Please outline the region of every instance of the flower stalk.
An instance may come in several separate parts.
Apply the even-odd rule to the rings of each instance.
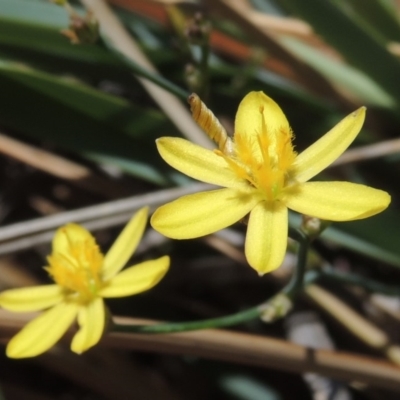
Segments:
[[[370,291],[384,294],[398,296],[400,292],[400,287],[382,284],[355,274],[337,272],[332,269],[326,270],[312,270],[305,272],[306,268],[306,256],[310,242],[309,238],[305,239],[304,234],[298,234],[299,242],[299,255],[297,260],[296,269],[292,278],[289,282],[283,289],[260,304],[243,311],[229,315],[216,318],[194,321],[171,323],[162,323],[154,325],[131,325],[113,324],[111,330],[121,332],[158,334],[159,333],[173,333],[204,329],[212,329],[228,327],[248,322],[260,318],[264,322],[271,323],[281,318],[285,317],[290,310],[292,304],[296,297],[302,293],[305,287],[322,279],[350,285],[358,286]]]
[[[204,320],[174,323],[163,323],[155,325],[126,325],[114,324],[112,329],[116,331],[138,333],[170,333],[204,329],[228,327],[261,318],[265,322],[270,323],[285,316],[290,311],[293,300],[303,289],[303,285],[304,273],[306,268],[307,254],[310,241],[304,233],[299,230],[294,234],[294,239],[299,242],[299,255],[294,275],[291,280],[281,291],[257,306],[248,309],[243,311],[226,316]],[[306,280],[308,285],[318,279],[319,275],[315,274]]]

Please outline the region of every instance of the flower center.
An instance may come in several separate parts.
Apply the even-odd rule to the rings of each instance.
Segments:
[[[64,288],[74,300],[88,301],[96,297],[98,290],[102,287],[101,270],[103,262],[103,256],[94,240],[89,240],[75,241],[69,240],[67,230],[65,232],[68,242],[67,248],[62,252],[54,252],[47,258],[49,266],[45,268],[56,283]]]
[[[274,131],[269,131],[266,125],[263,106],[260,106],[260,130],[254,134],[244,134],[241,132],[235,132],[232,154],[225,154],[218,150],[215,150],[217,154],[223,157],[231,168],[239,178],[247,180],[250,185],[258,189],[268,201],[273,201],[281,198],[285,187],[290,186],[293,182],[291,176],[291,168],[296,157],[292,142],[293,138],[293,133],[288,129],[282,129]]]

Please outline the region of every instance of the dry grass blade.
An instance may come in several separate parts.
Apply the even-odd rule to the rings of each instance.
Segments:
[[[310,298],[342,324],[347,329],[357,337],[364,343],[373,348],[381,351],[390,359],[400,366],[400,347],[391,343],[389,337],[385,332],[357,313],[346,304],[335,296],[317,285],[312,284],[305,287],[305,292]]]
[[[278,43],[273,36],[255,24],[248,12],[243,12],[243,7],[242,2],[238,2],[223,0],[214,0],[216,1],[207,0],[206,2],[210,10],[234,21],[249,35],[260,45],[264,47],[271,55],[276,57],[290,67],[294,74],[302,84],[314,93],[331,99],[346,107],[354,108],[354,105],[345,98],[321,75],[316,71],[298,59]]]
[[[180,188],[168,189],[146,194],[108,202],[97,205],[69,211],[32,220],[18,223],[0,228],[0,254],[4,254],[24,248],[28,248],[38,244],[50,241],[54,233],[55,229],[69,222],[73,222],[81,224],[91,230],[101,229],[118,225],[127,221],[137,209],[146,206],[153,208],[187,194],[210,189],[213,186],[206,184],[195,184],[188,187]]]
[[[6,155],[52,175],[67,180],[74,185],[106,197],[117,197],[126,196],[133,192],[111,180],[103,178],[96,174],[86,167],[44,150],[9,137],[0,132],[0,152]]]
[[[99,22],[103,33],[118,51],[130,60],[151,72],[157,73],[155,68],[112,11],[105,1],[101,0],[81,0],[86,7],[91,10]],[[188,139],[207,148],[211,148],[212,144],[211,142],[193,120],[189,112],[176,97],[160,87],[144,78],[137,77],[138,79],[153,99],[160,107],[168,117]]]
[[[281,340],[256,335],[220,330],[204,330],[171,334],[135,334],[116,332],[109,333],[100,344],[112,348],[181,355],[189,355],[242,364],[302,373],[308,371],[317,372],[323,375],[344,381],[355,380],[363,382],[373,386],[400,391],[400,369],[394,365],[377,359],[341,352],[311,349]],[[0,309],[0,324],[1,340],[6,341],[22,327],[33,315],[14,314]],[[156,321],[117,317],[114,319],[119,324],[154,324]]]
[[[345,153],[333,163],[330,167],[333,167],[356,162],[365,161],[372,159],[386,156],[391,154],[395,154],[400,152],[400,139],[392,139],[390,140],[384,141],[374,144],[360,147],[349,150]]]

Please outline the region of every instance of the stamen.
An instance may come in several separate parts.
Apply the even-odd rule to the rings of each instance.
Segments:
[[[265,196],[266,200],[273,201],[279,199],[282,195],[286,185],[289,181],[290,169],[295,159],[296,155],[293,149],[291,131],[282,129],[272,133],[268,131],[268,127],[263,112],[265,108],[261,105],[259,109],[261,118],[260,125],[261,130],[254,135],[247,135],[239,133],[235,133],[234,140],[234,155],[226,155],[221,152],[216,154],[223,156],[229,166],[240,179],[244,179],[252,186],[260,191]]]
[[[94,240],[74,241],[72,237],[69,237],[68,228],[63,231],[67,239],[69,246],[62,252],[54,252],[48,258],[49,266],[45,268],[56,283],[69,292],[74,296],[78,296],[83,301],[87,301],[94,297],[102,285],[101,274],[101,270],[103,262],[103,256],[100,251]]]

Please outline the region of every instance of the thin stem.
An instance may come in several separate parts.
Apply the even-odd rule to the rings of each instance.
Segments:
[[[252,320],[265,315],[267,309],[269,313],[272,309],[273,320],[284,315],[278,310],[275,314],[274,310],[280,307],[282,296],[288,300],[293,299],[302,288],[303,285],[309,240],[305,233],[299,230],[296,230],[290,233],[299,243],[299,248],[297,266],[296,270],[292,279],[285,288],[277,294],[273,296],[261,304],[250,309],[226,316],[222,317],[196,321],[177,323],[169,323],[154,325],[135,326],[114,324],[113,330],[117,331],[126,332],[157,333],[168,333],[211,328],[217,328],[235,325],[241,323]],[[309,284],[320,276],[316,274],[314,274],[306,279]]]
[[[261,307],[264,305],[262,304],[241,312],[218,318],[206,319],[205,320],[177,323],[164,323],[156,325],[143,325],[137,326],[114,324],[113,329],[114,331],[127,332],[154,333],[169,333],[220,327],[230,326],[255,319],[260,316],[262,312]]]
[[[207,43],[203,44],[201,47],[201,59],[200,63],[201,79],[202,82],[201,89],[202,92],[200,97],[206,99],[208,98],[209,90],[209,64],[208,66],[209,56],[210,50],[208,40]]]
[[[107,46],[111,48],[126,59],[127,58],[133,63],[139,66],[145,70],[138,69],[137,75],[144,73],[148,70],[149,74],[143,76],[137,76],[137,79],[154,101],[183,135],[193,142],[207,148],[213,148],[212,143],[193,119],[187,108],[180,99],[186,98],[188,94],[178,88],[167,84],[167,90],[157,84],[166,85],[166,81],[160,81],[157,70],[144,53],[138,44],[125,28],[113,11],[106,0],[79,0],[84,4],[86,8],[91,10],[101,26],[101,32]],[[175,92],[180,98],[175,97],[171,92]],[[151,82],[152,79],[157,81],[157,83]],[[131,64],[132,68],[136,66]]]
[[[260,317],[265,321],[272,321],[286,314],[281,312],[278,308],[282,305],[282,299],[291,300],[296,296],[303,287],[308,285],[321,278],[325,278],[335,281],[360,286],[370,291],[384,293],[390,295],[400,295],[400,287],[385,285],[356,275],[338,272],[332,269],[327,269],[320,271],[313,270],[305,273],[307,254],[310,242],[309,238],[303,231],[291,229],[289,235],[299,242],[298,256],[296,269],[291,280],[281,291],[264,302],[252,308],[237,313],[222,317],[196,321],[173,323],[165,323],[154,325],[131,325],[113,324],[113,331],[139,333],[169,333],[212,328],[218,328],[230,326],[246,322]],[[272,318],[268,318],[271,314]]]
[[[309,238],[302,230],[298,229],[290,229],[290,236],[294,238],[299,243],[299,247],[296,268],[293,275],[291,280],[288,284],[283,290],[284,293],[291,298],[303,287],[303,283],[307,260],[307,256],[310,242]]]
[[[191,94],[158,74],[154,73],[147,68],[145,68],[136,63],[117,49],[110,43],[104,37],[103,39],[108,48],[114,52],[118,56],[131,68],[133,73],[137,75],[145,78],[171,93],[172,94],[185,101],[188,97]]]
[[[173,333],[194,330],[225,327],[240,324],[261,317],[269,306],[274,307],[275,300],[279,297],[284,296],[289,300],[293,298],[297,292],[293,290],[288,291],[286,287],[280,292],[264,302],[256,306],[241,312],[222,317],[196,321],[172,323],[163,323],[155,325],[125,325],[114,323],[112,329],[112,331],[138,333]],[[305,275],[304,280],[307,284],[310,284],[319,278],[319,275],[314,273],[314,271],[311,271]]]
[[[395,286],[383,284],[375,281],[355,274],[338,272],[331,268],[329,268],[318,272],[321,278],[325,278],[331,281],[339,282],[341,283],[359,286],[371,292],[382,293],[391,296],[400,296],[400,286]]]

